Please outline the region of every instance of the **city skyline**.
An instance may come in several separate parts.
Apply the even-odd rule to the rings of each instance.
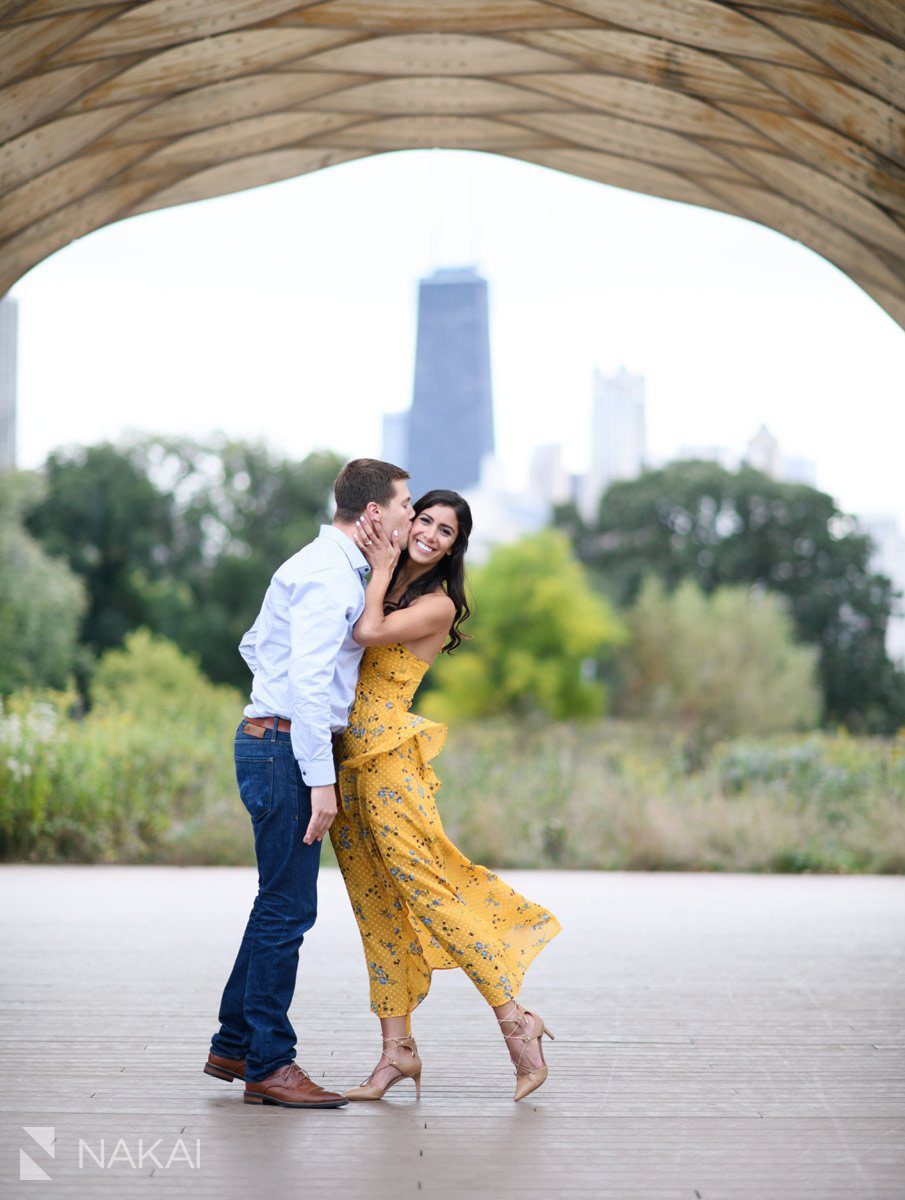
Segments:
[[[368,160],[247,193],[140,217],[86,237],[35,269],[14,290],[21,314],[20,463],[36,467],[55,445],[119,436],[129,429],[203,436],[213,430],[260,438],[297,457],[321,445],[345,455],[380,453],[381,413],[403,410],[411,395],[414,348],[414,282],[444,263],[475,262],[492,285],[493,367],[498,446],[506,474],[525,480],[534,448],[561,438],[568,470],[586,470],[593,370],[644,374],[651,458],[663,461],[690,443],[742,447],[764,422],[789,452],[818,462],[818,485],[849,511],[905,511],[895,447],[905,439],[905,337],[889,318],[842,274],[790,239],[740,219],[599,185],[526,164],[463,152],[417,151]],[[249,422],[249,399],[263,419]],[[853,454],[861,434],[870,448]]]

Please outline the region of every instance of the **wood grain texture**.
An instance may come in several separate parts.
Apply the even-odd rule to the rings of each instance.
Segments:
[[[0,1098],[3,1196],[128,1199],[153,1193],[234,1200],[252,1193],[344,1196],[352,1200],[395,1200],[399,1197],[651,1200],[900,1200],[905,1169],[905,880],[893,877],[771,876],[691,873],[504,872],[510,884],[555,911],[564,929],[530,969],[521,999],[542,1014],[557,1036],[544,1047],[551,1073],[546,1085],[520,1106],[512,1103],[512,1072],[491,1014],[462,972],[439,972],[413,1023],[424,1065],[422,1100],[404,1082],[381,1103],[307,1112],[245,1106],[238,1086],[201,1074],[220,997],[257,886],[254,870],[236,868],[48,867],[0,867],[0,1039],[6,1084]],[[368,1009],[368,984],[357,927],[336,869],[322,870],[318,922],[305,940],[291,1017],[299,1038],[299,1063],[324,1085],[342,1088],[365,1078],[376,1057],[378,1026]],[[202,1144],[200,1169],[78,1165],[79,1138],[94,1148],[161,1139],[165,1158],[178,1137]],[[19,1147],[50,1171],[52,1185],[16,1179]],[[54,1127],[56,1154],[49,1161],[22,1127]]]
[[[525,0],[388,0],[152,0],[142,3],[77,0],[6,0],[0,14],[0,294],[44,257],[92,229],[139,212],[249,188],[359,156],[423,147],[465,148],[517,157],[613,185],[733,213],[793,235],[850,275],[900,324],[905,307],[905,8],[896,0]]]

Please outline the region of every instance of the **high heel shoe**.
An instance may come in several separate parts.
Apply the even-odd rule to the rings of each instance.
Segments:
[[[548,1068],[543,1056],[542,1039],[544,1034],[552,1040],[556,1040],[554,1034],[547,1029],[542,1018],[529,1010],[524,1009],[513,999],[516,1013],[502,1018],[496,1017],[501,1029],[504,1022],[516,1022],[516,1032],[502,1035],[506,1041],[512,1040],[521,1041],[523,1045],[515,1066],[516,1081],[514,1099],[516,1103],[538,1088],[547,1080]],[[542,1066],[524,1071],[519,1070],[528,1044],[537,1040]],[[532,1017],[535,1023],[536,1032],[530,1036],[517,1032],[519,1022],[524,1015]]]
[[[413,1056],[402,1063],[388,1053],[389,1062],[382,1067],[376,1068],[364,1083],[343,1093],[349,1100],[377,1100],[382,1098],[388,1089],[405,1078],[413,1078],[416,1089],[416,1100],[420,1100],[422,1063],[412,1034],[401,1038],[384,1038],[384,1050],[388,1042],[399,1046],[408,1042]],[[370,1083],[370,1079],[380,1070],[385,1070],[387,1066],[393,1066],[400,1074],[393,1078],[382,1088]]]

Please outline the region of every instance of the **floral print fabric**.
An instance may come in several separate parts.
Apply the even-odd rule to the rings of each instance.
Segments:
[[[408,712],[413,695],[429,665],[400,644],[367,648],[362,660],[357,691],[348,726],[336,743],[340,808],[329,832],[359,926],[370,982],[371,1010],[382,1017],[408,1014],[427,996],[433,969],[462,968],[490,1005],[499,1005],[518,994],[527,966],[561,928],[555,916],[519,894],[492,871],[465,858],[445,834],[434,798],[440,783],[430,763],[446,741],[446,726]]]

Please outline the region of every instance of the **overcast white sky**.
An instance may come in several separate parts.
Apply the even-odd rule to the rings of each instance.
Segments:
[[[368,159],[253,191],[134,218],[87,236],[37,267],[13,289],[21,304],[19,462],[36,467],[54,446],[116,437],[128,430],[203,435],[215,430],[264,439],[295,456],[326,445],[349,457],[380,452],[380,414],[408,407],[412,386],[417,279],[437,266],[476,264],[489,280],[497,445],[513,483],[521,480],[534,445],[561,440],[571,470],[585,467],[592,370],[625,367],[646,375],[649,444],[659,458],[687,443],[723,444],[738,451],[764,421],[785,451],[817,461],[817,484],[854,512],[905,512],[905,334],[863,291],[813,252],[770,230],[729,216],[614,189],[504,158],[454,151],[413,151]]]

